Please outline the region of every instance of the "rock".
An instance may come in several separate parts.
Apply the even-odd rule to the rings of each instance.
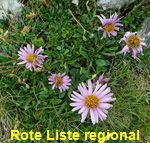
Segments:
[[[139,31],[138,32],[139,35],[143,38],[144,38],[146,43],[149,48],[150,44],[150,17],[148,18],[144,21],[142,25],[143,25],[141,30]]]
[[[13,18],[13,16],[20,13],[22,8],[23,4],[20,3],[16,0],[0,0],[0,19],[6,18],[8,14],[8,11],[11,11],[10,17]]]
[[[136,0],[98,0],[97,4],[98,3],[97,5],[103,8],[104,10],[109,9],[117,9],[123,7],[125,4],[134,2]]]
[[[76,5],[77,7],[79,3],[79,0],[72,0],[72,3]]]

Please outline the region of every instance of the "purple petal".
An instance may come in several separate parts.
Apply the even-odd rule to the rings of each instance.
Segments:
[[[101,17],[97,15],[97,16],[100,20],[102,24],[103,26],[104,24],[104,19],[101,18],[103,17]]]
[[[96,86],[96,88],[95,88],[93,93],[95,96],[95,94],[98,90],[100,88],[101,84],[98,83]]]
[[[34,45],[32,45],[31,52],[32,53],[34,53]]]
[[[117,36],[117,32],[114,31],[110,33],[114,36]]]
[[[115,26],[123,26],[123,24],[117,23],[115,23]]]
[[[88,90],[89,88],[88,93],[90,95],[92,95],[93,86],[91,80],[88,80]]]
[[[52,87],[52,89],[54,89],[56,85],[54,84]]]
[[[119,27],[115,27],[115,30],[119,31],[120,28]]]
[[[113,96],[114,94],[115,93],[110,93],[106,95],[101,98],[101,99]]]
[[[48,82],[48,84],[54,84],[54,82]]]
[[[98,113],[103,117],[101,118],[106,118],[108,116],[102,112],[100,108],[97,108]]]
[[[102,86],[101,87],[95,94],[97,97],[104,89],[105,91],[106,86],[107,88],[107,83]]]
[[[109,87],[107,88],[97,96],[100,98],[101,98],[105,95],[111,91],[111,88]]]
[[[106,38],[106,32],[104,30],[103,35],[103,37]]]
[[[129,51],[129,48],[127,44],[122,50],[120,53],[122,53],[127,54],[125,53]]]
[[[63,91],[61,86],[58,87],[60,91],[61,93]]]
[[[80,114],[84,112],[87,108],[86,106],[83,106],[79,111],[78,113]]]
[[[78,110],[84,106],[78,106],[72,109],[73,112],[77,110]]]
[[[104,78],[103,81],[106,82],[110,82],[108,81],[112,78]]]
[[[90,113],[91,119],[93,124],[95,124],[95,116],[93,110],[94,109],[90,109]]]
[[[17,63],[17,65],[24,64],[27,62],[25,61],[21,61],[23,62]]]
[[[95,117],[95,123],[98,123],[98,113],[96,109],[97,108],[93,109],[93,110]]]
[[[105,30],[101,27],[98,27],[98,30],[103,30],[101,31]]]
[[[25,50],[29,52],[27,53],[33,53],[32,50],[32,49],[28,43],[27,46],[27,50]]]
[[[69,98],[73,101],[78,102],[82,102],[82,100],[78,98]]]
[[[108,103],[99,103],[99,107],[102,108],[107,109],[113,106],[114,105],[112,105]]]
[[[108,98],[104,98],[100,100],[101,103],[106,102],[110,102],[116,100],[116,98],[106,97]]]
[[[81,84],[79,84],[78,89],[80,92],[84,97],[87,96],[87,92],[82,88]]]
[[[140,44],[144,46],[147,46],[146,43],[142,42]]]
[[[74,106],[72,107],[79,106],[84,106],[84,103],[70,103],[70,106]]]
[[[87,116],[89,109],[87,108],[82,114],[81,118],[81,122],[82,124],[85,120]]]
[[[101,111],[105,113],[106,114],[108,114],[108,111],[106,109],[102,108],[101,107]]]
[[[81,84],[83,89],[88,92],[88,91],[84,83],[82,82]]]
[[[85,99],[85,97],[78,93],[74,91],[73,90],[73,94],[77,96],[79,98],[83,100]]]

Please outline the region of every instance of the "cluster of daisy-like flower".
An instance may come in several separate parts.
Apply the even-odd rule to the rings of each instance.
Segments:
[[[79,84],[78,89],[80,93],[73,91],[73,94],[71,94],[71,98],[70,99],[74,102],[69,105],[75,108],[72,109],[72,111],[80,110],[79,111],[78,113],[81,114],[81,122],[84,122],[88,114],[88,112],[90,112],[90,116],[93,124],[98,123],[98,119],[102,120],[102,121],[106,119],[107,117],[108,112],[107,109],[108,109],[113,106],[114,105],[112,105],[106,102],[110,102],[116,100],[116,98],[112,98],[113,93],[110,93],[111,89],[110,87],[107,87],[107,82],[111,79],[109,78],[105,78],[103,74],[101,75],[97,81],[97,82],[92,84],[91,80],[88,80],[88,84],[86,88],[86,85],[82,82],[83,83]]]
[[[43,67],[42,65],[44,61],[44,58],[49,57],[46,55],[44,56],[39,53],[45,50],[41,48],[43,47],[41,47],[35,51],[34,50],[34,45],[32,45],[32,48],[28,43],[26,48],[25,46],[23,50],[21,47],[19,52],[18,50],[19,55],[18,53],[19,58],[17,59],[22,60],[23,60],[22,62],[18,63],[18,65],[22,64],[26,64],[26,68],[31,70],[32,72],[33,68],[36,72],[37,68],[36,69],[37,65],[39,67]]]
[[[118,53],[122,54],[122,53],[126,54],[128,51],[128,53],[132,52],[133,53],[132,57],[135,58],[137,53],[141,53],[143,56],[143,51],[142,46],[146,46],[146,44],[141,40],[145,40],[139,37],[141,36],[137,35],[137,32],[126,32],[124,36],[120,41],[120,42],[124,41],[125,45],[125,47]],[[110,18],[108,19],[103,15],[100,16],[96,15],[100,20],[102,24],[102,26],[97,28],[99,29],[97,30],[101,30],[105,32],[103,32],[103,37],[101,38],[106,38],[107,33],[109,38],[111,36],[109,35],[117,36],[117,32],[115,30],[119,31],[119,27],[116,26],[123,26],[123,24],[119,23],[121,18],[116,18],[118,17],[117,13],[114,14],[110,14]]]
[[[89,111],[90,113],[91,119],[93,124],[98,123],[98,119],[103,120],[107,119],[106,118],[108,113],[107,109],[108,109],[113,106],[112,105],[106,102],[110,102],[116,100],[116,98],[112,98],[113,93],[110,93],[111,89],[110,87],[107,87],[107,83],[109,82],[110,78],[105,77],[103,73],[98,79],[97,81],[92,83],[92,82],[93,81],[89,80],[88,81],[87,87],[83,82],[78,86],[78,90],[80,93],[73,91],[73,92],[70,99],[74,102],[69,105],[73,107],[75,107],[71,110],[74,111],[79,110],[78,114],[81,114],[81,122],[84,122],[88,114]],[[22,60],[24,60],[22,62],[18,63],[18,65],[22,64],[26,64],[26,68],[32,70],[36,71],[38,66],[39,67],[43,67],[44,58],[49,57],[46,55],[41,55],[40,53],[45,50],[41,47],[35,51],[34,49],[34,45],[32,45],[32,47],[28,44],[24,49],[20,48],[20,51],[18,51],[19,58],[17,59]],[[124,41],[126,45],[125,46],[119,53],[122,54],[122,53],[126,54],[128,51],[128,53],[132,51],[133,53],[132,57],[136,58],[136,54],[139,53],[143,53],[142,45],[146,46],[146,44],[142,42],[142,39],[138,36],[136,32],[132,33],[133,32],[126,32],[124,36],[120,41],[120,42]],[[116,26],[122,26],[124,25],[119,23],[119,22],[121,18],[117,18],[118,16],[116,13],[112,15],[110,13],[110,17],[108,20],[104,15],[98,16],[97,16],[100,20],[102,24],[103,25],[97,29],[100,30],[104,31],[103,36],[103,38],[106,38],[106,36],[110,37],[111,35],[116,36],[117,36],[117,32],[115,30],[119,31],[119,27]],[[59,73],[57,74],[52,74],[50,78],[48,80],[48,84],[52,84],[52,89],[57,88],[62,92],[68,90],[70,85],[71,85],[71,79],[64,72],[63,74]]]
[[[75,107],[71,110],[74,111],[79,110],[78,114],[82,114],[81,121],[82,122],[84,122],[87,116],[88,112],[90,112],[91,119],[93,124],[98,123],[98,119],[105,120],[107,116],[108,112],[107,109],[111,107],[112,107],[112,105],[106,102],[110,102],[116,100],[116,98],[112,98],[113,93],[108,93],[111,91],[110,87],[107,87],[107,82],[111,79],[109,78],[105,78],[104,73],[100,76],[99,76],[98,80],[92,84],[91,80],[88,80],[88,90],[84,83],[79,84],[78,89],[80,93],[73,91],[73,95],[72,93],[70,99],[74,102],[69,105]],[[26,45],[28,46],[23,48],[25,49],[20,48],[19,54],[19,59],[24,60],[21,62],[17,64],[26,64],[26,68],[30,69],[32,72],[33,68],[35,71],[37,66],[42,67],[42,64],[47,55],[44,56],[39,53],[43,51],[42,47],[41,47],[34,52],[34,46],[30,47],[30,45]],[[71,85],[71,79],[65,73],[61,74],[60,73],[56,74],[52,74],[50,78],[48,80],[48,84],[52,84],[52,89],[57,88],[61,91],[60,92],[68,90],[70,85]]]

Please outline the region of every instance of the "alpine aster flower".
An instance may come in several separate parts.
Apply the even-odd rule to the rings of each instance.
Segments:
[[[69,89],[68,85],[72,85],[70,83],[71,79],[68,78],[70,77],[65,75],[66,73],[61,74],[59,73],[57,74],[53,74],[50,76],[52,77],[47,80],[51,81],[47,83],[49,84],[53,84],[52,89],[56,88],[54,87],[59,88],[60,92],[64,91]]]
[[[145,46],[147,45],[143,42],[141,41],[144,40],[140,38],[138,34],[137,36],[137,32],[132,32],[134,33],[130,32],[126,32],[124,36],[120,41],[120,42],[123,41],[124,41],[126,45],[125,46],[120,52],[122,55],[122,53],[126,54],[126,52],[130,53],[132,50],[133,55],[131,56],[134,58],[136,58],[136,54],[139,53],[141,53],[143,56],[143,52],[142,45]]]
[[[102,26],[97,29],[100,30],[104,31],[103,36],[105,39],[106,37],[106,35],[107,33],[109,38],[111,33],[113,36],[117,36],[117,32],[115,30],[119,31],[119,27],[115,27],[118,26],[122,26],[124,25],[117,22],[119,22],[121,18],[119,18],[117,19],[118,16],[116,12],[115,14],[111,15],[110,13],[110,18],[108,19],[103,15],[101,15],[101,17],[97,15],[96,15],[100,20],[102,24]]]
[[[91,80],[88,80],[88,90],[84,83],[79,84],[78,89],[80,92],[80,94],[74,91],[73,90],[73,94],[71,94],[71,98],[70,99],[75,102],[73,103],[71,103],[70,106],[75,107],[71,110],[74,111],[79,110],[78,114],[82,114],[81,117],[81,122],[84,122],[87,116],[88,112],[90,112],[91,119],[93,124],[98,123],[98,121],[99,117],[102,121],[106,119],[108,113],[107,109],[111,107],[112,107],[112,105],[105,102],[110,102],[116,100],[116,98],[112,98],[113,93],[108,93],[111,91],[110,87],[107,87],[107,84],[100,86],[102,85],[98,83],[98,80],[94,89]]]
[[[43,67],[42,65],[44,61],[44,58],[48,57],[46,54],[45,56],[38,54],[43,51],[45,50],[41,48],[43,47],[41,47],[34,52],[34,45],[32,45],[32,49],[28,43],[26,48],[25,46],[23,50],[21,47],[19,52],[18,50],[19,55],[18,53],[19,58],[17,59],[23,60],[22,62],[18,63],[18,65],[22,64],[26,64],[26,68],[31,70],[32,72],[32,67],[36,72],[36,67],[39,66],[39,67]]]
[[[98,80],[99,84],[105,85],[104,84],[108,82],[109,82],[110,78],[107,78],[104,74],[104,73],[100,76],[99,76]],[[95,83],[95,85],[96,85],[96,84]]]

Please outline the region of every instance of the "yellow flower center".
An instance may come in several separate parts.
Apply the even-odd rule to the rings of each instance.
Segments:
[[[105,83],[106,82],[102,81],[98,83],[104,85]]]
[[[28,54],[27,58],[26,56],[26,60],[30,61],[28,62],[33,62],[36,57],[36,55],[32,53],[30,54]]]
[[[131,48],[133,49],[139,46],[140,46],[140,41],[141,43],[139,36],[137,35],[131,34],[133,35],[130,35],[127,39],[127,45]]]
[[[85,104],[88,108],[93,109],[93,108],[98,107],[99,101],[98,97],[94,95],[88,95],[85,100]]]
[[[58,86],[61,86],[63,83],[63,81],[61,77],[57,77],[53,80],[55,80],[55,84]]]
[[[115,27],[116,26],[112,23],[109,23],[105,25],[104,28],[104,29],[106,33],[110,33],[110,32],[114,31]]]

